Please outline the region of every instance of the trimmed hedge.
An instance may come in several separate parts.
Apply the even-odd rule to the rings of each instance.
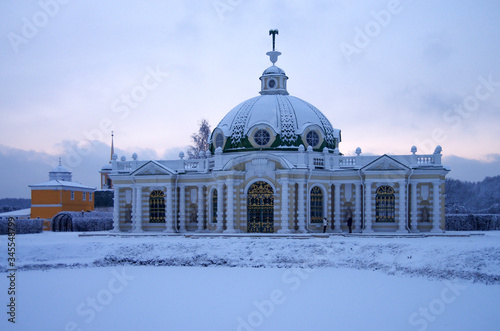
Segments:
[[[18,219],[15,221],[16,227],[16,234],[39,233],[43,232],[43,223],[44,219]],[[2,217],[0,220],[0,235],[4,235],[8,234],[8,222],[9,222],[7,217]]]
[[[448,231],[479,231],[500,230],[500,214],[449,214],[445,216],[445,220],[446,224],[445,229]]]

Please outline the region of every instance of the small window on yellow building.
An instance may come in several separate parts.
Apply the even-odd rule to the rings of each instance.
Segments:
[[[92,195],[94,194],[90,193],[89,194],[89,201],[92,201]]]
[[[74,191],[71,191],[71,200],[74,200]]]
[[[86,198],[87,192],[83,192],[82,197],[83,197],[83,201],[86,201]]]

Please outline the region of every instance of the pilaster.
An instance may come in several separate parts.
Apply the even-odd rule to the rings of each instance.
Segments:
[[[115,186],[114,190],[113,203],[113,228],[112,232],[120,232],[119,221],[119,188]]]
[[[395,232],[402,233],[407,233],[407,231],[405,227],[406,219],[406,194],[405,181],[398,181],[399,189],[399,205],[398,226],[398,230]]]
[[[433,217],[432,228],[431,232],[436,233],[442,233],[443,231],[439,228],[440,224],[440,182],[433,182]]]
[[[341,224],[341,200],[340,202],[341,196],[340,191],[341,187],[341,183],[334,183],[334,217],[333,222],[334,228],[333,232],[336,233],[342,233]]]
[[[217,231],[219,232],[223,232],[224,216],[224,187],[223,182],[219,181],[217,185]]]
[[[299,183],[298,181],[298,203],[297,210],[298,228],[297,232],[301,233],[305,232],[305,223],[306,219],[305,214],[305,203],[304,198],[306,193],[305,190],[305,183],[304,181],[300,181]]]
[[[172,185],[171,183],[167,183],[166,188],[166,201],[165,222],[165,228],[164,232],[171,233],[175,232],[175,218],[173,214],[173,206],[172,189]]]
[[[185,197],[185,187],[186,186],[183,185],[179,186],[179,227],[180,227],[179,231],[181,232],[185,232],[186,230],[186,217],[185,210],[186,212]]]
[[[281,197],[281,229],[277,231],[279,232],[277,233],[289,233],[291,232],[289,226],[289,211],[288,207],[289,205],[288,184],[288,180],[289,179],[285,178],[281,180],[281,187],[282,185],[281,192],[282,192]]]
[[[365,218],[364,216],[365,222],[365,229],[362,231],[365,233],[370,233],[374,232],[372,228],[372,191],[371,193],[372,186],[372,182],[367,181],[365,185]]]
[[[361,208],[361,184],[356,182],[355,187],[355,207],[354,220],[355,232],[361,232],[361,217],[362,213]]]
[[[132,232],[143,232],[142,225],[142,187],[138,186],[134,187],[135,195],[134,193],[135,200],[134,202],[135,210],[133,222],[133,227]]]
[[[233,181],[232,179],[228,179],[226,183],[227,187],[227,197],[228,195],[227,204],[227,221],[226,225],[227,229],[223,232],[226,233],[234,233],[236,232],[234,228],[234,198]]]
[[[198,199],[197,222],[197,231],[199,232],[203,230],[204,216],[204,199],[203,189],[204,189],[203,185],[199,185],[198,188]]]
[[[418,227],[418,217],[417,196],[417,183],[411,183],[411,219],[410,217],[411,223],[411,230],[414,234],[415,233],[419,232]]]

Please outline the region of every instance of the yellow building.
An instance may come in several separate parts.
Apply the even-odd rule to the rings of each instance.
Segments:
[[[61,165],[61,161],[59,159],[59,165],[49,173],[49,181],[37,184],[30,185],[31,191],[31,218],[51,218],[61,211],[87,211],[94,210],[94,194],[95,188],[83,185],[76,182],[72,182],[72,176],[70,170]]]

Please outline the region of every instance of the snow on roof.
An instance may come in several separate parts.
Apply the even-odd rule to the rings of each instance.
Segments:
[[[30,216],[31,212],[31,208],[25,208],[27,209],[22,209],[8,212],[0,213],[0,217],[15,217]]]
[[[51,181],[44,182],[42,183],[29,185],[29,187],[35,188],[56,187],[74,188],[92,190],[96,190],[96,188],[94,187],[87,186],[80,183],[68,181],[56,180],[49,180]]]
[[[56,166],[58,167],[53,168],[50,172],[56,172],[71,173],[71,171],[67,168],[61,165]]]
[[[231,110],[221,121],[217,127],[220,128],[227,137],[232,136],[235,130],[242,130],[240,134],[245,135],[253,126],[260,124],[268,124],[276,133],[281,134],[284,128],[283,123],[288,130],[291,126],[296,134],[302,134],[306,127],[313,125],[317,125],[324,130],[328,132],[334,132],[331,124],[319,110],[302,99],[288,95],[262,95],[250,99],[243,102]],[[288,122],[284,123],[281,115],[285,113],[292,115],[286,118]]]
[[[263,73],[263,75],[274,74],[280,74],[285,75],[285,74],[284,70],[274,65],[266,69]]]
[[[102,170],[112,170],[112,165],[108,163],[109,164],[104,165],[101,169]]]

